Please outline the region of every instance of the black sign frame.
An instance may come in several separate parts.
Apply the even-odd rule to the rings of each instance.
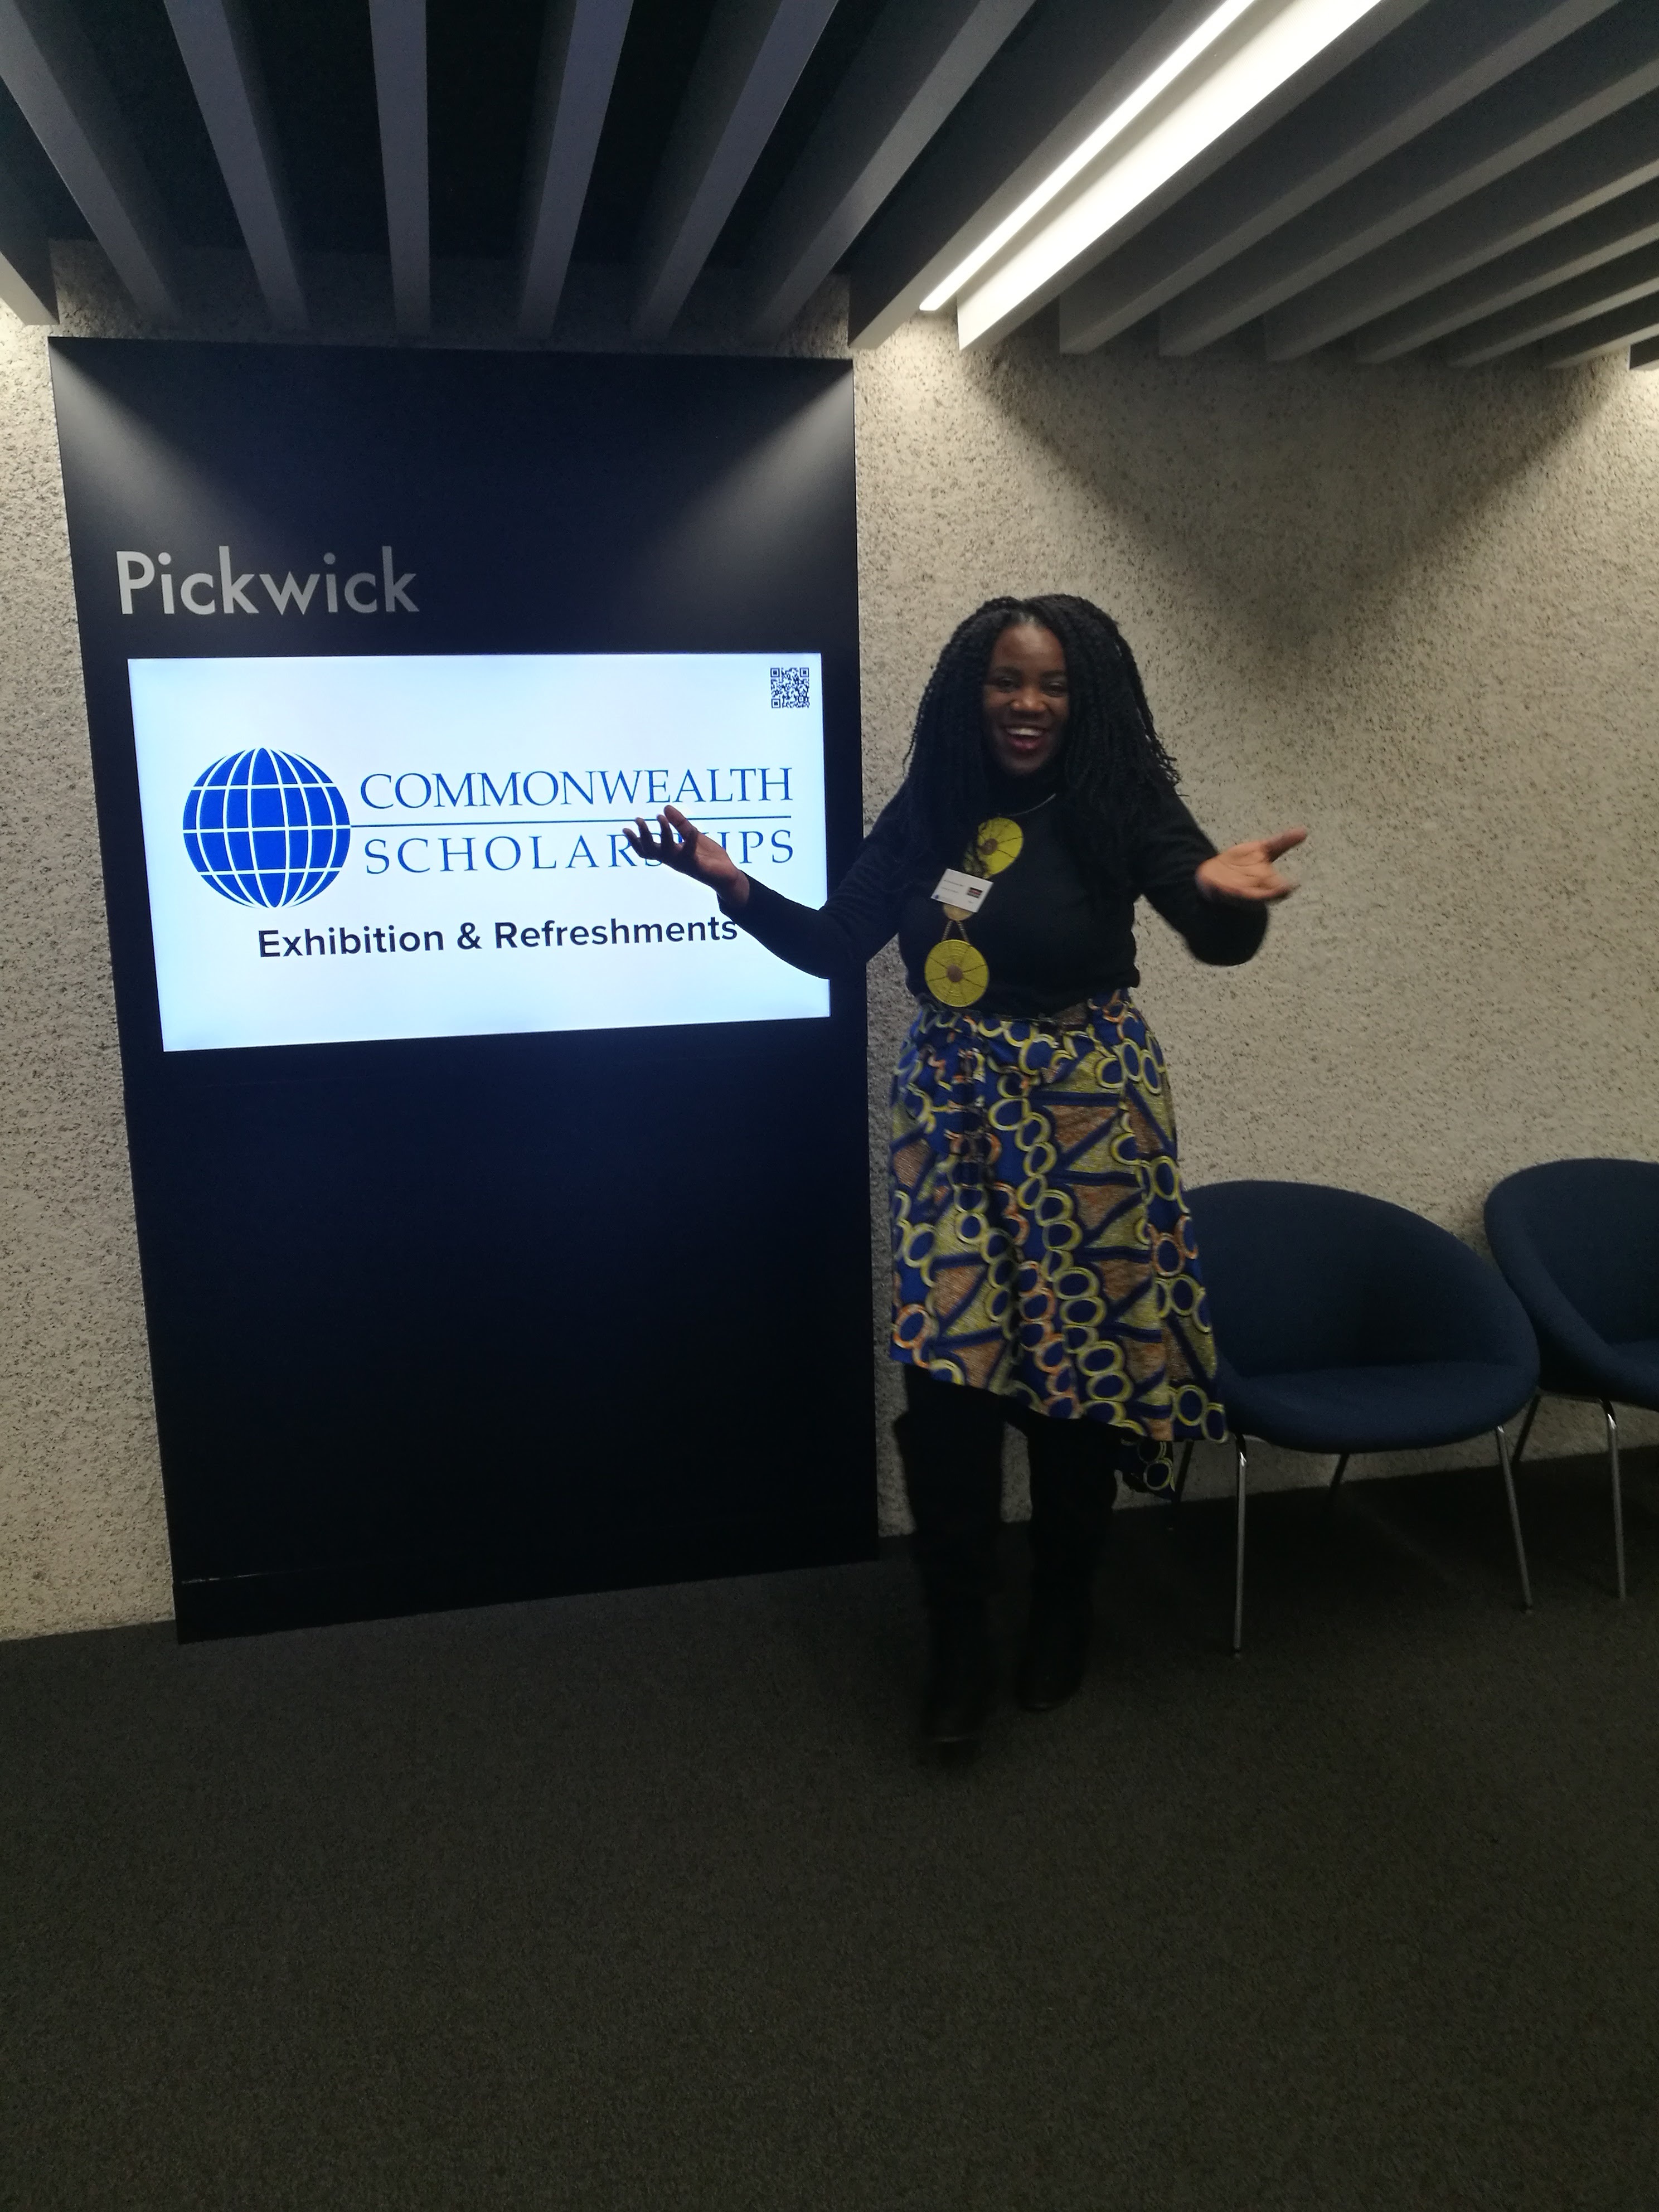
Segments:
[[[846,867],[861,836],[855,498],[848,363],[56,339],[52,356],[100,834],[135,1199],[179,1632],[183,1638],[872,1556],[876,1545],[863,978],[837,979],[829,1019],[167,1054],[161,1049],[126,669],[129,654],[817,650],[823,654],[830,879]],[[323,627],[270,614],[167,621],[154,590],[122,615],[115,553],[124,548],[233,549],[239,569],[301,568],[324,544],[419,574],[417,617]]]

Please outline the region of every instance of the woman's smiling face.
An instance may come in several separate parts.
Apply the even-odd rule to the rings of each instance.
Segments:
[[[1048,765],[1060,751],[1070,705],[1064,651],[1057,636],[1039,623],[1015,623],[1002,631],[993,647],[981,694],[986,740],[994,763],[1006,774],[1028,776]]]

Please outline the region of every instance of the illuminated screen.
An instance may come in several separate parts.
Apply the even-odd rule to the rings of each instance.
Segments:
[[[810,906],[825,897],[821,665],[816,653],[514,655],[137,659],[128,662],[163,1046],[168,1051],[825,1017],[829,987],[785,965],[722,916],[706,889],[633,855],[622,833],[636,815],[675,804],[757,879]]]

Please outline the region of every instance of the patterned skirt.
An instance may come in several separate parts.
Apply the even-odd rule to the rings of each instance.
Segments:
[[[924,1002],[901,1049],[892,1091],[891,1192],[895,1279],[891,1356],[950,1382],[991,1391],[1047,1418],[1098,1419],[1141,1441],[1139,1484],[1153,1490],[1169,1486],[1171,1442],[1226,1437],[1224,1413],[1210,1391],[1216,1363],[1196,1244],[1178,1173],[1172,1100],[1162,1048],[1125,993],[1081,1007],[1077,1025],[993,1018]]]

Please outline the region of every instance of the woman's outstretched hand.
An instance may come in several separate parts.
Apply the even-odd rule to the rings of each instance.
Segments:
[[[1297,888],[1294,881],[1280,876],[1273,864],[1284,854],[1304,842],[1308,832],[1299,826],[1264,839],[1241,842],[1206,860],[1195,872],[1202,893],[1220,902],[1250,905],[1282,900]]]
[[[632,849],[642,859],[658,862],[703,884],[735,907],[746,904],[749,882],[719,842],[699,831],[678,809],[670,806],[658,816],[659,832],[654,836],[642,817],[635,817],[635,826],[623,832]]]

